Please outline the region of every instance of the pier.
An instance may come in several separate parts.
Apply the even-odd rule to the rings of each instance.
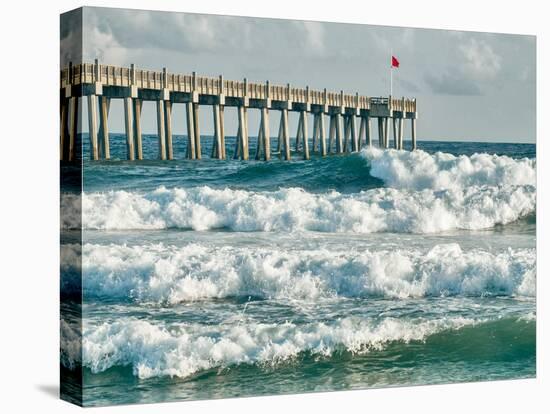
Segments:
[[[245,79],[238,81],[199,76],[194,72],[190,74],[171,74],[165,68],[161,71],[142,70],[134,67],[122,67],[100,64],[96,59],[94,63],[71,64],[61,70],[60,111],[60,160],[72,162],[77,159],[77,131],[79,108],[83,99],[87,99],[90,152],[92,160],[110,159],[109,124],[109,107],[112,99],[123,99],[127,160],[143,160],[141,117],[143,100],[156,102],[158,146],[158,160],[174,160],[172,125],[172,110],[174,105],[184,104],[187,132],[187,159],[201,159],[200,116],[204,106],[210,107],[214,128],[214,139],[209,153],[212,158],[221,160],[229,158],[247,160],[251,157],[267,161],[274,155],[286,160],[291,160],[291,138],[289,128],[289,110],[300,114],[294,141],[294,151],[307,160],[314,153],[324,156],[336,153],[356,152],[364,147],[373,145],[372,120],[376,119],[378,132],[378,147],[389,148],[390,120],[393,128],[394,149],[404,149],[404,121],[411,120],[411,150],[416,149],[416,131],[417,107],[415,98],[375,97],[323,90],[311,90],[308,86],[301,88],[264,83],[252,83]],[[225,142],[224,107],[237,107],[238,126],[234,148],[227,148]],[[260,114],[255,154],[250,154],[248,112],[257,109]],[[274,111],[279,120],[276,151],[272,152],[269,117]],[[311,137],[308,124],[311,118],[313,129]]]

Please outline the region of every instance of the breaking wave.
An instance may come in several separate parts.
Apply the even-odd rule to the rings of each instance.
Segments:
[[[431,233],[460,229],[475,230],[508,224],[536,212],[536,162],[530,159],[517,160],[504,156],[477,154],[470,156],[455,156],[443,153],[429,154],[422,151],[408,152],[371,148],[361,153],[368,161],[371,177],[383,180],[386,187],[346,194],[335,191],[312,193],[300,188],[285,188],[274,191],[249,191],[226,188],[218,189],[206,186],[189,188],[167,188],[162,186],[150,192],[114,191],[84,194],[82,202],[84,228],[100,230],[159,229],[176,228],[200,231],[225,228],[235,231],[287,231],[304,230],[324,232],[347,232],[362,233],[385,232],[408,233]],[[71,223],[63,223],[65,227],[71,227]]]
[[[318,322],[300,325],[289,322],[281,324],[248,323],[244,325],[224,325],[210,326],[195,324],[179,324],[167,326],[163,323],[156,325],[145,321],[130,318],[85,329],[83,343],[83,365],[96,374],[115,366],[131,366],[134,375],[142,379],[161,376],[185,378],[200,371],[240,364],[254,364],[273,366],[295,359],[304,353],[326,358],[338,352],[349,352],[355,354],[362,354],[381,349],[391,343],[399,342],[424,341],[429,335],[448,330],[457,330],[463,327],[475,324],[476,320],[459,317],[434,320],[416,320],[406,321],[394,318],[387,318],[380,321],[355,317],[349,317],[330,323]]]
[[[347,232],[362,233],[385,232],[410,233],[430,233],[458,229],[484,229],[500,224],[508,224],[534,212],[536,205],[536,192],[534,186],[510,186],[506,187],[469,187],[461,190],[421,191],[412,191],[383,188],[347,195],[334,192],[323,194],[313,194],[297,188],[282,189],[277,191],[261,193],[248,191],[203,187],[187,189],[169,189],[161,187],[154,191],[142,194],[123,191],[89,194],[83,195],[83,226],[87,229],[110,230],[179,228],[199,231],[224,228],[236,231],[285,231],[304,230],[326,232]]]
[[[477,153],[470,156],[464,155],[456,156],[451,154],[439,152],[431,154],[421,150],[411,151],[382,150],[372,147],[362,151],[362,155],[369,161],[371,175],[384,181],[385,185],[392,188],[414,190],[418,191],[428,189],[436,191],[443,190],[460,190],[470,187],[485,187],[536,186],[536,160],[527,158],[517,160],[507,156],[492,155],[484,153]]]
[[[431,250],[409,249],[392,249],[376,251],[352,249],[336,251],[320,248],[312,250],[256,248],[227,246],[219,247],[193,243],[182,247],[155,244],[139,246],[87,244],[83,246],[82,270],[87,276],[82,280],[84,296],[153,303],[167,305],[206,299],[250,296],[266,299],[316,300],[320,298],[345,297],[374,297],[405,298],[443,296],[484,296],[505,295],[534,297],[536,292],[536,249],[509,249],[495,253],[479,249],[465,251],[456,243],[435,245]],[[79,273],[67,271],[66,275],[78,277]],[[63,287],[68,290],[72,283],[65,281]]]

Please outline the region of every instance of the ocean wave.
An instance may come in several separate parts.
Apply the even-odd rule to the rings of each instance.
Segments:
[[[380,321],[355,317],[348,317],[331,323],[318,322],[300,325],[289,322],[282,324],[271,324],[249,323],[245,325],[224,325],[210,326],[195,324],[180,324],[168,326],[130,318],[118,321],[85,328],[83,343],[83,365],[96,374],[116,366],[130,366],[134,374],[141,379],[163,376],[184,378],[204,370],[242,364],[255,364],[271,366],[293,360],[305,353],[327,358],[337,352],[349,352],[355,354],[362,354],[382,349],[390,343],[401,342],[422,341],[431,335],[447,330],[457,330],[480,321],[459,317],[434,320],[402,320],[394,318],[387,318]]]
[[[89,299],[95,297],[163,304],[167,305],[206,299],[250,296],[267,299],[317,300],[321,298],[346,297],[374,297],[405,298],[443,296],[478,296],[507,295],[534,297],[536,288],[536,249],[509,249],[495,253],[479,249],[463,250],[455,243],[437,245],[429,250],[411,249],[391,249],[375,251],[353,249],[341,250],[322,248],[307,250],[279,248],[275,249],[226,246],[220,247],[193,243],[182,247],[154,244],[139,246],[87,244],[83,246],[82,268],[84,296]],[[62,286],[69,288],[70,282],[65,281]],[[80,273],[67,271],[68,276]]]
[[[381,188],[353,194],[342,194],[334,191],[322,194],[310,193],[298,188],[288,188],[270,192],[260,192],[226,189],[215,189],[206,186],[186,189],[161,187],[151,192],[141,193],[123,191],[83,194],[83,225],[85,229],[107,230],[180,228],[200,231],[224,228],[236,231],[287,231],[304,230],[326,232],[347,232],[362,233],[385,232],[410,233],[431,233],[459,229],[485,229],[500,224],[508,224],[534,212],[536,207],[536,190],[532,185],[498,187],[469,187],[462,189],[435,191],[429,190],[415,191]]]
[[[362,151],[362,155],[368,160],[371,176],[382,179],[386,185],[392,188],[414,190],[418,191],[428,189],[436,191],[443,190],[459,190],[470,187],[476,187],[491,186],[495,187],[518,186],[536,186],[536,160],[526,158],[517,160],[506,156],[491,155],[484,153],[477,153],[470,156],[463,155],[457,156],[451,154],[439,152],[431,154],[421,150],[412,151],[382,150],[372,147]]]

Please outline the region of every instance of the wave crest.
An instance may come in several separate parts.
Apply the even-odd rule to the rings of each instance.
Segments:
[[[237,247],[221,247],[192,244],[183,247],[156,245],[135,246],[86,244],[83,248],[83,285],[85,297],[106,297],[114,299],[170,304],[206,299],[250,296],[268,299],[297,299],[312,300],[335,297],[380,297],[399,298],[460,295],[469,296],[508,295],[534,297],[536,286],[536,249],[510,249],[497,253],[480,250],[463,251],[457,243],[435,245],[430,251],[409,249],[403,250],[392,249],[377,251],[337,251],[320,248],[312,250],[295,250]]]
[[[362,155],[368,160],[372,176],[383,180],[386,185],[392,188],[414,190],[418,191],[427,189],[436,190],[457,190],[469,187],[492,186],[498,187],[507,186],[536,186],[536,160],[526,158],[518,160],[505,156],[492,155],[484,153],[477,153],[470,156],[464,155],[456,156],[451,154],[439,152],[431,154],[421,150],[410,151],[382,150],[372,147],[362,151]]]
[[[363,353],[384,348],[386,344],[397,341],[407,342],[423,340],[430,335],[444,330],[455,329],[474,324],[474,320],[457,317],[437,320],[407,321],[391,318],[378,321],[349,317],[330,324],[321,322],[299,325],[289,322],[282,324],[249,323],[239,326],[227,326],[181,325],[168,327],[134,319],[129,319],[88,328],[84,335],[83,346],[83,364],[94,373],[102,372],[114,366],[130,366],[139,378],[166,376],[183,378],[203,370],[240,364],[251,364],[274,365],[293,359],[306,352],[326,358],[339,350],[354,353]]]
[[[161,187],[154,191],[142,194],[124,191],[83,194],[83,225],[85,229],[113,230],[136,229],[162,229],[171,228],[190,229],[198,231],[225,228],[235,231],[284,231],[307,230],[311,231],[369,233],[380,232],[415,233],[429,233],[460,229],[484,229],[500,224],[508,224],[536,211],[536,192],[534,186],[482,187],[469,187],[463,190],[413,191],[383,188],[352,194],[341,194],[335,191],[323,194],[314,194],[294,187],[271,192],[257,192],[227,189],[214,189],[207,186],[187,189],[169,189]]]

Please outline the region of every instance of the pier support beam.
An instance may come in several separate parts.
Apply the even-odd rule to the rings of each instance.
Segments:
[[[171,101],[167,100],[164,101],[165,111],[165,123],[166,145],[166,154],[168,160],[174,160],[173,151],[173,147],[172,124],[172,108]]]
[[[282,138],[282,142],[284,158],[287,161],[291,159],[290,150],[290,138],[289,134],[288,113],[288,109],[281,109],[281,116]]]
[[[260,122],[258,131],[257,135],[257,139],[255,155],[255,160],[260,160],[263,146],[263,120],[262,118],[263,114],[260,109]]]
[[[136,156],[137,160],[143,160],[143,149],[142,140],[141,121],[142,103],[141,99],[135,98],[133,99],[134,105],[134,132],[135,144]]]
[[[75,161],[76,157],[76,145],[77,135],[78,113],[78,104],[79,97],[70,97],[69,100],[69,120],[68,118],[69,126],[69,140],[68,157],[68,161]]]
[[[398,119],[394,117],[393,119],[392,117],[393,125],[393,131],[394,145],[394,149],[398,150],[399,148],[399,132],[398,127],[399,129],[398,123]]]
[[[316,151],[318,144],[318,115],[320,114],[314,113],[313,116],[313,130],[312,143],[312,147],[311,151],[314,153]]]
[[[256,148],[255,159],[257,160],[261,159],[261,156],[263,152],[263,159],[266,161],[270,160],[271,151],[270,146],[269,117],[268,108],[260,108],[260,124],[257,139],[257,144]]]
[[[89,127],[90,149],[90,155],[92,160],[99,160],[98,137],[97,114],[97,96],[92,94],[87,96],[88,106],[88,123]]]
[[[356,116],[351,114],[350,119],[350,127],[351,141],[352,149],[351,147],[352,152],[357,152],[359,149],[358,139],[357,135],[356,124]]]
[[[403,118],[399,118],[398,122],[399,140],[399,149],[402,150],[404,149],[404,120]]]
[[[248,160],[249,156],[248,143],[248,137],[247,116],[246,107],[242,106],[238,106],[238,132],[237,136],[236,149],[234,158],[239,158],[243,160]]]
[[[412,150],[416,150],[417,146],[416,139],[416,119],[412,118],[414,119],[411,119],[411,134],[412,146]]]
[[[263,107],[261,111],[262,133],[263,133],[264,155],[264,160],[269,162],[271,153],[271,147],[270,136],[269,113],[268,108]]]
[[[384,122],[383,118],[379,117],[377,118],[378,124],[378,129],[379,145],[378,143],[379,148],[383,148],[384,146]]]
[[[345,115],[343,117],[344,131],[343,148],[343,152],[347,152],[349,148],[349,144],[350,126],[350,117]]]
[[[157,131],[159,150],[159,160],[166,160],[166,146],[165,133],[165,129],[164,100],[156,100],[157,114]]]
[[[224,149],[222,145],[222,138],[221,134],[222,134],[220,106],[219,104],[212,105],[213,113],[214,137],[213,141],[212,146],[211,158],[224,159]]]
[[[384,148],[389,148],[389,117],[385,117],[384,120]]]
[[[100,144],[102,156],[106,160],[110,160],[110,143],[109,138],[108,117],[110,106],[110,98],[103,96],[99,96],[99,104],[100,108],[99,112],[100,126]]]
[[[305,111],[301,111],[300,114],[300,122],[302,129],[301,135],[303,140],[303,157],[306,161],[310,159],[309,150],[308,133],[307,116],[307,112]]]
[[[133,127],[133,103],[131,97],[125,97],[124,100],[125,125],[125,129],[127,146],[127,160],[135,160],[134,140]]]
[[[318,131],[320,144],[321,156],[325,157],[327,153],[326,142],[325,125],[324,118],[324,114],[320,112],[318,119]]]
[[[339,153],[343,153],[342,132],[342,115],[338,112],[335,116],[336,130],[336,152]]]
[[[371,124],[371,118],[370,116],[366,116],[365,119],[365,123],[366,123],[365,127],[366,143],[368,147],[371,147],[372,145]]]
[[[312,151],[314,152],[318,149],[319,153],[323,156],[327,155],[326,154],[326,143],[324,121],[324,117],[323,113],[315,113],[314,116],[313,130],[312,147]]]
[[[199,109],[200,107],[198,103],[193,103],[193,110],[194,124],[195,132],[194,130],[195,144],[195,159],[196,159],[200,160],[202,155],[201,147],[200,124],[200,116]]]
[[[220,105],[219,108],[219,128],[220,140],[221,148],[220,146],[221,154],[221,159],[226,159],[226,154],[225,137],[224,126],[225,128],[224,121],[224,105]]]
[[[278,133],[277,138],[277,147],[276,151],[280,158],[282,155],[282,144],[283,138],[282,140],[283,128],[282,110],[281,112],[281,117],[279,123]]]
[[[336,120],[335,122],[336,116],[333,114],[331,114],[329,120],[329,133],[328,152],[332,153],[334,145],[336,130]]]
[[[300,111],[298,122],[295,140],[295,152],[298,152],[300,148],[301,135],[303,130],[302,125],[302,118],[301,113]]]
[[[365,137],[365,124],[366,122],[365,117],[361,116],[360,119],[360,124],[359,128],[358,141],[359,149],[361,149],[365,144],[366,146],[366,138],[364,142],[363,137],[364,135]]]
[[[195,140],[194,133],[195,129],[194,127],[193,104],[190,102],[186,102],[186,115],[187,137],[187,159],[195,159]]]
[[[66,98],[62,98],[60,104],[60,160],[63,161],[67,158],[65,154],[67,146],[67,125],[68,103]]]

